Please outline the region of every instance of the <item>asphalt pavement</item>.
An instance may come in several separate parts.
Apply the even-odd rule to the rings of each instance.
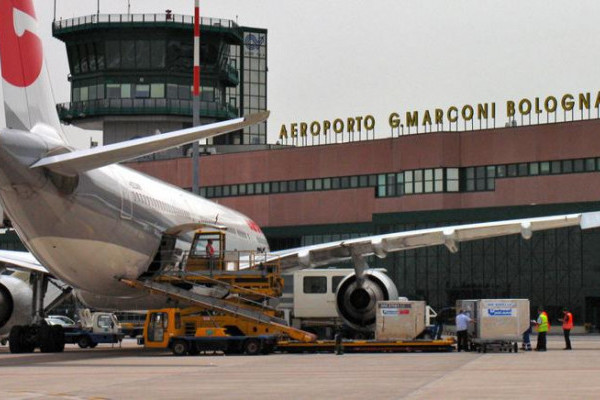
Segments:
[[[69,344],[63,354],[9,354],[6,346],[0,346],[0,399],[287,399],[512,399],[591,399],[600,397],[600,335],[572,337],[574,351],[563,351],[564,344],[560,336],[549,336],[548,352],[488,353],[452,353],[318,354],[276,354],[265,356],[238,356],[208,355],[177,357],[162,351],[148,351],[136,346],[133,340],[127,339],[121,348],[104,345],[84,350]]]

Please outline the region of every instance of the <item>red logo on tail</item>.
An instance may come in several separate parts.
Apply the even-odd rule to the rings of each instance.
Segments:
[[[36,81],[41,72],[43,61],[41,39],[33,32],[35,19],[36,18],[32,0],[0,0],[0,58],[3,78],[12,85],[20,87],[26,87]]]

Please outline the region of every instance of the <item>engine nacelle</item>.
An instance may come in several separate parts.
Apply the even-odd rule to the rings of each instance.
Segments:
[[[384,273],[380,271],[370,269],[365,271],[364,281],[361,287],[358,284],[356,274],[351,274],[342,280],[339,285],[336,294],[336,303],[338,314],[348,326],[360,331],[373,331],[376,319],[376,305],[378,301],[394,300],[398,300],[398,292],[396,287],[392,280]]]
[[[27,325],[32,323],[32,304],[33,294],[31,286],[26,282],[16,277],[4,275],[0,276],[0,336],[7,336],[11,328],[16,325]]]

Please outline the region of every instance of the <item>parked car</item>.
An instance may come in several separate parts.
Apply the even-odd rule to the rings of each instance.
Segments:
[[[57,315],[49,315],[46,319],[45,317],[46,322],[50,325],[60,325],[64,327],[62,328],[68,328],[75,327],[77,324],[71,319],[65,316]]]

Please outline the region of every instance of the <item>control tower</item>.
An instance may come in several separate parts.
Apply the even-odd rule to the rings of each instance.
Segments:
[[[193,46],[193,16],[173,14],[168,10],[160,14],[99,14],[53,21],[53,35],[66,44],[70,73],[68,78],[71,83],[71,102],[56,105],[62,121],[85,129],[104,130],[104,145],[143,136],[190,127],[192,122]],[[201,88],[200,115],[202,124],[225,120],[267,109],[267,29],[243,27],[230,20],[203,17],[201,21]],[[262,145],[266,143],[266,122],[214,139],[210,144]],[[179,157],[188,155],[189,146],[167,152],[160,157]]]

